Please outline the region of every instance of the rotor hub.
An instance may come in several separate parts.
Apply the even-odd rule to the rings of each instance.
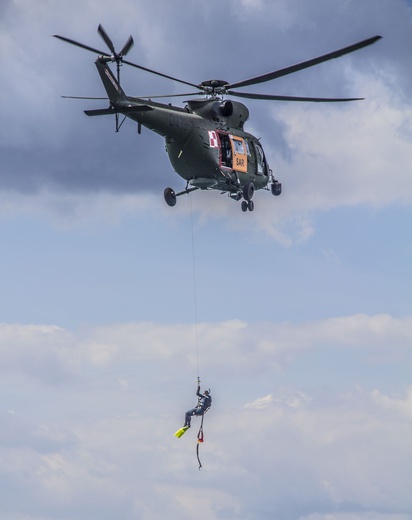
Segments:
[[[212,79],[212,80],[203,81],[200,85],[200,88],[206,92],[207,94],[215,96],[216,95],[224,95],[226,92],[226,87],[229,83],[227,81],[223,80]]]

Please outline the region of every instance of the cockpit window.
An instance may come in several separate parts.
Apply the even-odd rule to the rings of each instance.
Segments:
[[[267,175],[267,170],[265,158],[264,153],[262,148],[258,143],[254,142],[254,147],[256,152],[257,170],[257,174],[262,175]]]
[[[234,139],[232,140],[233,144],[235,153],[242,154],[242,155],[246,153],[245,152],[243,144],[243,140]]]

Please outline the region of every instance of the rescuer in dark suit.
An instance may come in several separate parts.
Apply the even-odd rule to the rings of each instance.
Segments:
[[[212,401],[210,394],[210,390],[205,390],[202,395],[200,392],[200,386],[198,386],[196,394],[198,397],[198,401],[197,406],[187,411],[185,415],[185,422],[184,427],[190,427],[191,423],[191,416],[201,416],[210,408]]]

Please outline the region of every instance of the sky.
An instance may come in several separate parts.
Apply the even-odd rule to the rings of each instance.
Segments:
[[[412,516],[412,283],[412,2],[408,0],[208,0],[117,0],[116,5],[106,0],[0,0],[0,343],[0,520],[161,520],[279,519],[284,520],[410,520]],[[127,121],[117,134],[111,117],[88,118],[82,110],[105,107],[105,101],[64,99],[60,96],[105,96],[91,53],[51,37],[56,33],[97,48],[105,48],[96,30],[100,22],[120,49],[131,33],[135,43],[128,60],[196,84],[214,78],[235,82],[315,57],[379,34],[384,38],[366,49],[254,88],[257,92],[299,96],[364,97],[363,101],[335,105],[250,101],[246,130],[260,138],[270,165],[284,189],[279,198],[265,191],[255,192],[255,212],[242,213],[239,204],[216,191],[194,192],[170,208],[163,201],[163,188],[183,189],[184,181],[173,171],[160,136]],[[135,96],[187,92],[183,86],[123,65],[120,79],[127,94]],[[184,412],[196,403],[197,376],[203,388],[210,388],[214,402],[204,421],[205,442],[200,446],[201,471],[196,458],[198,419],[180,440],[172,435],[183,424]]]

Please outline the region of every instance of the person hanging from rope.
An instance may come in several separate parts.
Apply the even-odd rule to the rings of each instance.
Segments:
[[[184,426],[177,431],[174,435],[179,438],[190,428],[191,424],[191,416],[201,416],[202,420],[200,430],[202,430],[203,422],[203,416],[211,406],[212,400],[210,393],[210,389],[200,393],[200,381],[198,377],[198,383],[197,390],[196,394],[198,398],[198,402],[196,406],[187,411],[185,415],[185,421]]]
[[[202,466],[199,456],[199,445],[204,442],[203,425],[204,420],[204,416],[211,406],[212,402],[212,398],[210,394],[210,389],[203,392],[203,395],[200,391],[200,381],[198,377],[198,384],[196,394],[198,398],[197,405],[186,412],[185,417],[185,421],[184,426],[177,431],[174,435],[179,439],[191,426],[191,416],[201,416],[201,421],[197,437],[198,442],[196,448],[197,459],[199,463],[199,470]]]
[[[191,424],[191,416],[203,416],[206,411],[210,408],[212,403],[212,399],[210,395],[210,389],[203,392],[203,394],[200,393],[200,385],[198,380],[198,385],[196,394],[198,398],[198,402],[196,407],[192,408],[186,412],[185,417],[185,422],[183,428],[190,428]]]

